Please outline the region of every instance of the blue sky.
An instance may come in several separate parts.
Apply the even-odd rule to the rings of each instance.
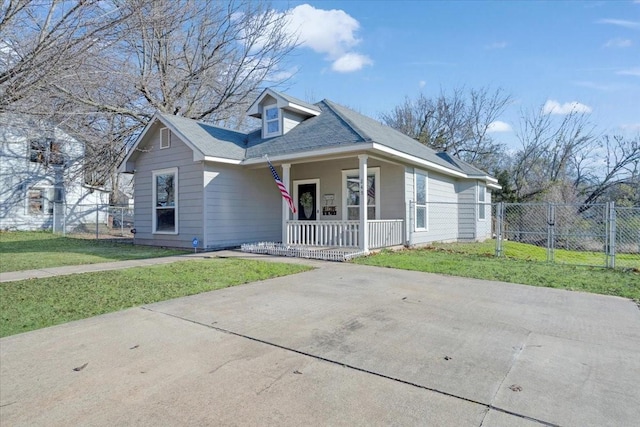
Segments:
[[[499,140],[515,145],[515,135],[504,123],[516,128],[520,110],[546,107],[546,111],[559,116],[574,108],[587,113],[600,132],[617,133],[633,136],[640,132],[640,0],[607,1],[344,1],[275,2],[275,8],[292,11],[292,29],[297,29],[301,43],[282,72],[296,71],[286,87],[287,93],[307,101],[329,99],[376,118],[402,102],[405,96],[415,97],[420,91],[429,96],[457,88],[501,87],[513,96],[513,100],[496,128],[506,130],[493,135]]]

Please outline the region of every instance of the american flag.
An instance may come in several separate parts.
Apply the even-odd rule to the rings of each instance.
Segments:
[[[269,160],[267,160],[270,169],[274,179],[282,196],[287,202],[292,213],[296,214],[296,209],[295,204],[293,199],[289,193],[285,185],[281,180],[275,169]]]

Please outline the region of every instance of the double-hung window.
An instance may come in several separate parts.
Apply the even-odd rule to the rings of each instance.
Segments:
[[[279,110],[276,105],[265,107],[264,112],[264,136],[267,137],[272,136],[276,136],[280,134],[280,117]]]
[[[178,168],[170,168],[161,170],[153,171],[153,232],[164,234],[178,234],[177,222],[178,216]]]
[[[428,213],[427,204],[428,200],[427,195],[427,191],[428,181],[426,172],[421,172],[415,171],[415,213],[414,218],[416,230],[428,230]]]
[[[485,185],[481,184],[478,184],[478,220],[484,220],[486,217],[486,211],[485,196],[486,192]]]
[[[27,210],[30,215],[40,215],[45,213],[45,193],[44,189],[38,188],[31,188],[28,190],[27,197],[28,201]]]
[[[35,163],[40,163],[46,165],[52,165],[59,166],[64,164],[64,156],[63,156],[61,144],[51,139],[47,138],[47,139],[34,140],[30,141],[29,150],[30,148],[29,157],[30,162]]]
[[[360,182],[358,170],[343,171],[343,204],[347,220],[360,220]],[[379,175],[380,168],[368,168],[367,181],[367,219],[380,219],[379,186],[380,180]]]

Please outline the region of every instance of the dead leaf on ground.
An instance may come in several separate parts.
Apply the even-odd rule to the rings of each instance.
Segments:
[[[74,368],[73,367],[73,371],[77,371],[76,372],[83,370],[88,364],[88,362],[86,363],[81,366]]]
[[[522,387],[516,384],[513,384],[508,388],[515,392],[519,392],[522,391]]]

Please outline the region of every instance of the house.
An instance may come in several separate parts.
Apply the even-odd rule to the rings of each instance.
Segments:
[[[500,188],[496,179],[476,168],[444,153],[438,153],[399,132],[363,115],[328,100],[310,104],[267,88],[248,109],[248,115],[261,120],[262,126],[253,132],[239,132],[181,117],[158,113],[152,118],[120,166],[120,171],[134,174],[136,243],[190,248],[195,241],[199,248],[208,249],[238,246],[244,243],[265,241],[299,245],[356,247],[362,250],[399,245],[417,245],[437,241],[482,240],[491,237],[491,190]],[[268,166],[267,155],[298,206],[294,214],[281,196]]]
[[[55,231],[85,222],[96,222],[96,206],[108,202],[108,193],[96,188],[90,188],[84,185],[83,161],[84,157],[84,144],[58,128],[38,119],[32,119],[7,113],[0,115],[0,230],[36,230],[51,229]],[[104,221],[106,214],[99,214]]]

